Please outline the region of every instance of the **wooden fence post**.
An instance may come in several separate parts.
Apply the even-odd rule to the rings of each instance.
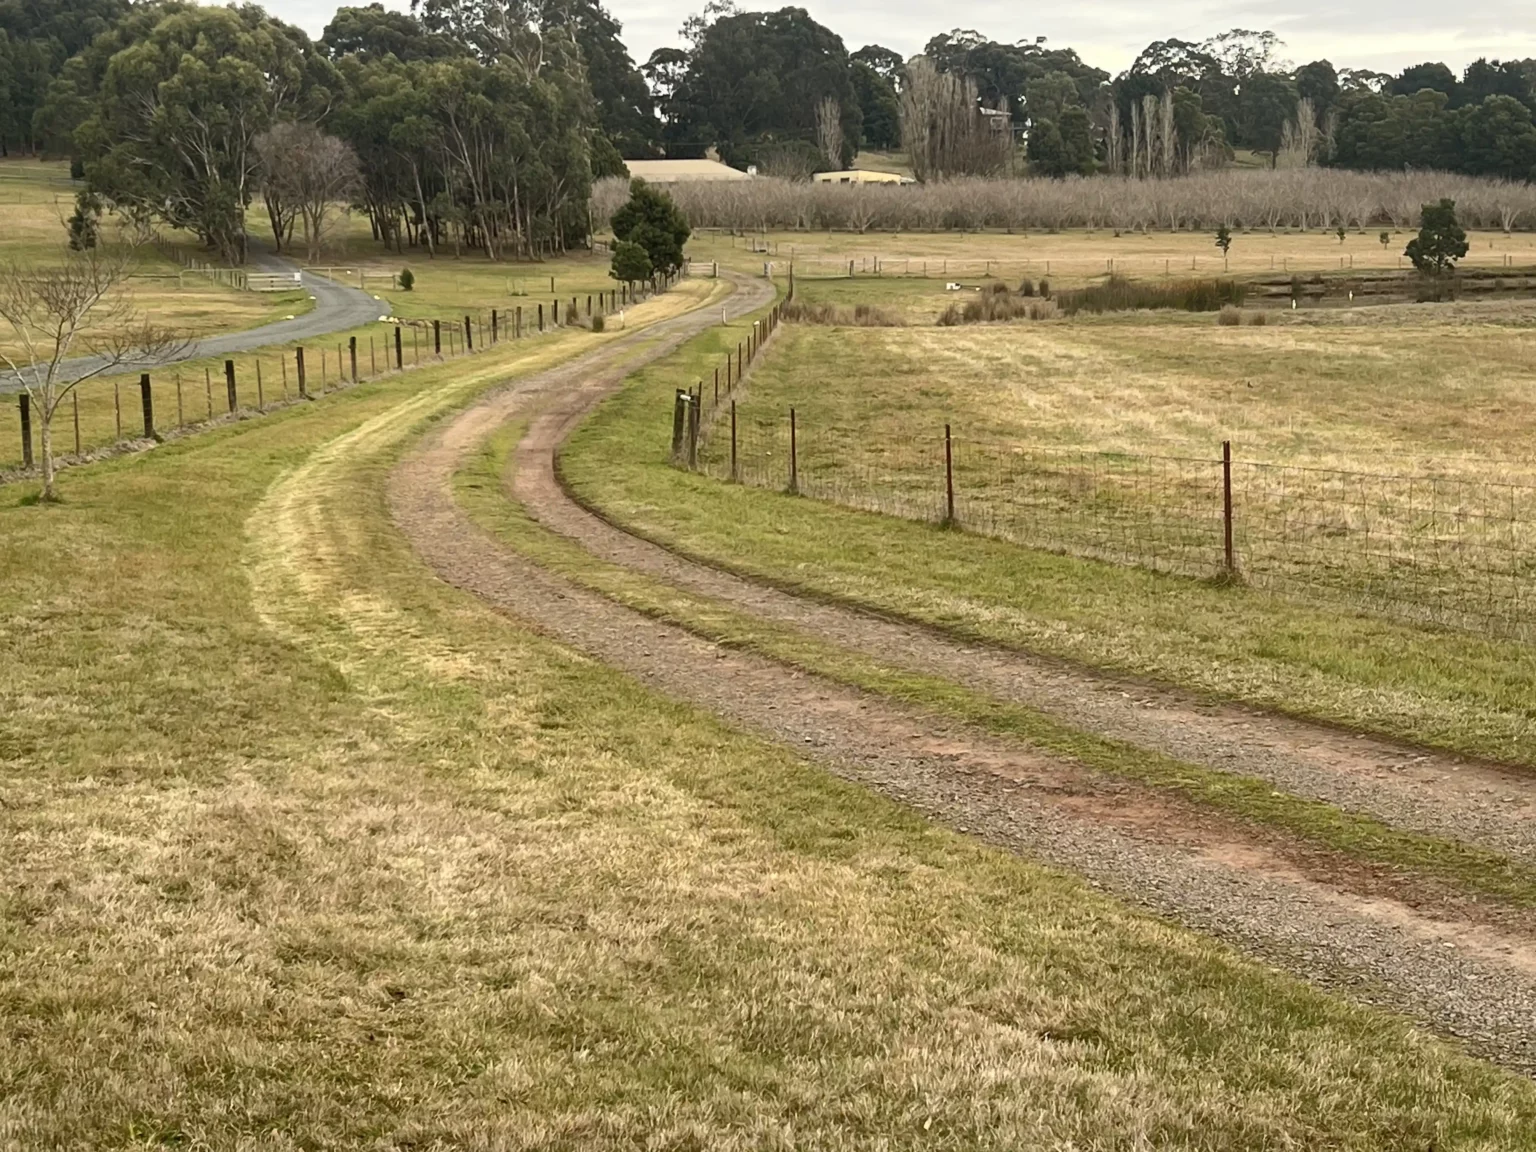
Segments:
[[[730,461],[730,477],[732,482],[739,482],[736,400],[732,399],[730,403],[731,454]]]
[[[551,321],[552,327],[558,328],[560,325],[559,300],[557,299],[551,301]]]
[[[698,463],[698,442],[700,430],[701,404],[701,397],[690,393],[688,428],[688,465],[691,470],[696,470]]]
[[[375,337],[370,333],[369,340],[370,364],[370,376],[377,376],[377,366],[375,350]]]
[[[946,495],[946,506],[945,525],[953,525],[955,521],[955,509],[952,458],[951,427],[947,422],[944,431],[945,463]]]
[[[264,412],[264,394],[263,381],[261,367],[261,362],[258,356],[255,362],[255,367],[256,381],[258,396],[258,412]]]
[[[439,320],[434,319],[432,323],[433,328],[434,348],[435,355],[441,356],[441,324]]]
[[[234,413],[237,409],[237,393],[234,361],[226,358],[225,365],[225,372],[228,406],[229,412]]]
[[[1233,531],[1233,503],[1231,477],[1231,441],[1223,441],[1223,512],[1224,534],[1224,562],[1226,575],[1231,576],[1236,574]]]
[[[117,441],[122,441],[122,429],[121,408],[120,389],[118,380],[114,379],[113,383],[114,401],[115,435]]]
[[[538,330],[541,334],[545,331],[544,318],[544,307],[542,303],[537,304],[538,316]]]
[[[492,346],[498,342],[498,321],[499,319],[497,310],[493,308],[490,314],[490,339]]]
[[[308,400],[304,352],[303,346],[295,347],[295,355],[296,373],[298,393],[301,400]]]
[[[350,336],[348,344],[348,349],[350,364],[350,374],[352,383],[356,384],[358,380],[357,352],[358,344],[356,336]]]
[[[24,391],[19,394],[20,430],[21,434],[23,466],[30,469],[34,462],[32,441],[31,426],[30,395]]]
[[[792,406],[789,410],[790,424],[790,464],[789,493],[798,494],[797,428],[795,410]]]
[[[178,428],[184,427],[184,415],[182,381],[180,372],[175,372],[175,382],[177,413],[177,424]]]
[[[522,339],[523,320],[522,305],[515,306],[514,333],[514,338],[518,340]]]
[[[153,409],[151,377],[147,372],[140,375],[141,402],[144,432],[145,438],[150,439],[156,438]]]
[[[681,389],[676,389],[674,399],[674,414],[672,435],[671,454],[674,463],[680,460],[684,433],[685,415],[684,402],[685,392]]]
[[[397,324],[394,329],[394,338],[396,367],[398,371],[403,369],[403,340],[401,327]]]
[[[205,392],[207,415],[207,419],[211,420],[212,414],[211,369],[205,365]]]
[[[78,389],[71,391],[73,414],[73,425],[75,456],[80,456],[82,449],[80,423]]]

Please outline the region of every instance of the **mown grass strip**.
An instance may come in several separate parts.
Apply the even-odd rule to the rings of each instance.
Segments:
[[[593,557],[578,545],[541,527],[504,494],[500,479],[525,426],[515,422],[500,430],[455,481],[458,499],[475,520],[521,552],[562,575],[647,615],[685,628],[714,642],[766,656],[838,682],[1026,743],[1039,750],[1098,771],[1158,788],[1215,811],[1291,836],[1366,864],[1403,870],[1520,908],[1536,907],[1536,870],[1500,853],[1439,836],[1396,828],[1381,820],[1275,788],[1270,782],[1181,760],[1122,741],[1083,731],[1027,706],[1001,700],[944,679],[900,669],[822,641],[791,628],[759,620],[715,601]]]

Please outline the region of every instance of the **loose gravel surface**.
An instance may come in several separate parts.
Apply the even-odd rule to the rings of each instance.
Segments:
[[[1335,860],[1289,855],[1249,827],[976,730],[940,720],[753,655],[729,650],[582,589],[509,550],[467,519],[452,497],[452,474],[506,420],[539,412],[515,459],[513,489],[538,517],[608,558],[885,659],[1049,709],[1074,723],[1194,760],[1240,769],[1416,827],[1469,834],[1455,813],[1464,814],[1480,841],[1529,852],[1510,810],[1531,800],[1520,778],[1485,766],[1449,763],[1327,730],[1124,685],[829,605],[813,603],[696,565],[617,531],[571,503],[554,477],[554,449],[587,408],[642,362],[663,354],[714,318],[694,312],[548,372],[511,383],[436,430],[392,475],[388,497],[395,520],[441,577],[591,656],[801,752],[971,834],[1073,870],[1182,923],[1217,934],[1309,979],[1409,1012],[1510,1067],[1536,1074],[1536,947],[1524,932],[1450,914],[1432,915],[1392,896],[1389,885]],[[729,307],[738,316],[765,301],[765,286],[743,280]]]

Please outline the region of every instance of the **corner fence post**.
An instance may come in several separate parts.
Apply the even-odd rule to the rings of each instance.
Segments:
[[[21,434],[23,462],[24,467],[30,469],[34,463],[31,428],[30,395],[24,391],[19,394],[20,430]]]
[[[1226,574],[1230,576],[1236,573],[1233,530],[1233,511],[1231,442],[1227,439],[1222,446],[1223,480],[1224,563]]]
[[[790,464],[789,493],[798,494],[797,428],[795,410],[792,406],[789,410],[790,434]]]
[[[153,408],[151,378],[148,373],[142,373],[139,380],[144,433],[146,439],[155,439],[155,432]]]
[[[685,392],[681,389],[676,389],[674,399],[674,412],[672,436],[671,453],[674,463],[680,460],[684,433],[685,409]]]
[[[951,427],[947,422],[944,429],[946,504],[945,525],[951,525],[955,524],[955,505],[952,460],[952,450]]]

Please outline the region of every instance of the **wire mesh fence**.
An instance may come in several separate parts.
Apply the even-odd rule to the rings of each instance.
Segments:
[[[863,436],[857,429],[816,426],[794,411],[748,411],[726,393],[712,417],[705,410],[694,442],[685,435],[678,462],[714,477],[913,520],[943,523],[1041,550],[1186,577],[1242,580],[1250,585],[1413,621],[1528,639],[1536,630],[1536,484],[1454,476],[1372,473],[1233,459],[1228,448],[1207,457],[1069,450],[963,436],[941,425],[930,434],[900,438]]]

